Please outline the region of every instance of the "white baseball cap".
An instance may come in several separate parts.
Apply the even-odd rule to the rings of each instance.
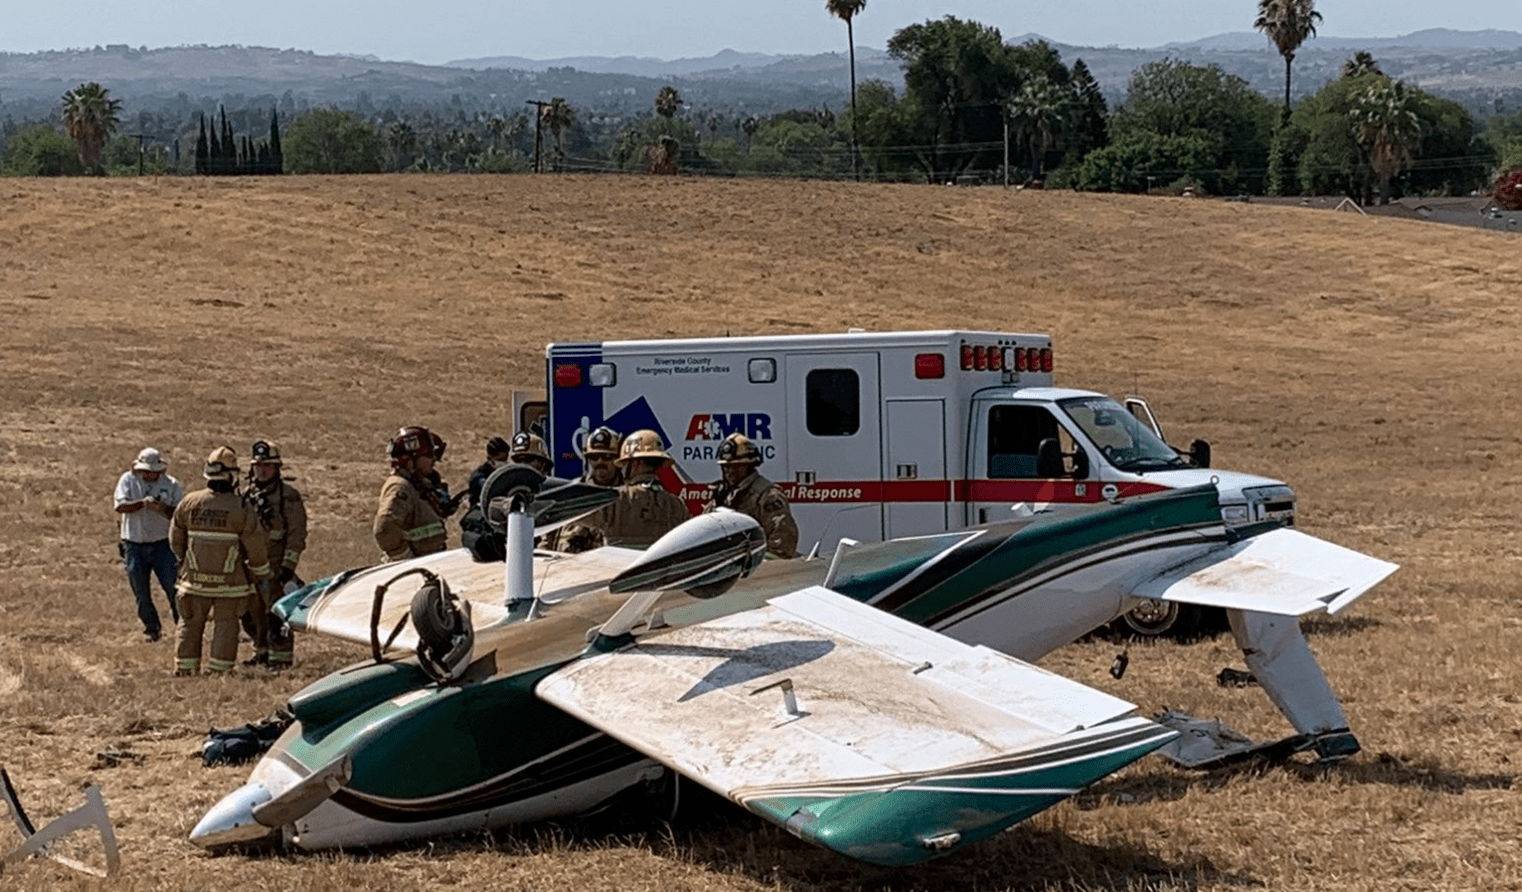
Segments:
[[[163,459],[159,450],[152,447],[146,447],[140,451],[132,467],[137,470],[156,472],[162,472],[166,470],[167,464]]]

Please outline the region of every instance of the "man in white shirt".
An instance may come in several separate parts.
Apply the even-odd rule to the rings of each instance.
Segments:
[[[151,576],[156,576],[168,600],[174,621],[180,622],[175,590],[177,564],[169,544],[170,520],[184,493],[180,482],[166,473],[167,465],[158,449],[147,447],[140,452],[131,469],[122,475],[115,489],[114,508],[120,518],[120,547],[129,583],[135,597],[145,640],[158,641],[162,635],[162,625],[150,591]]]

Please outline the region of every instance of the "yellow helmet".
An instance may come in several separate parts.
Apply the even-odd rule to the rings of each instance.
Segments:
[[[510,460],[517,463],[530,465],[544,474],[548,474],[553,467],[553,463],[544,440],[531,432],[524,431],[515,434],[511,441]]]
[[[718,456],[717,460],[720,465],[749,464],[759,465],[762,461],[761,452],[754,442],[743,434],[737,432],[731,434],[724,439],[718,447]]]
[[[642,429],[631,433],[623,440],[618,458],[614,464],[623,469],[631,460],[644,458],[659,459],[665,467],[674,464],[674,460],[665,452],[661,436],[652,430]]]
[[[231,448],[224,445],[213,450],[206,460],[203,476],[209,481],[214,480],[233,481],[239,471],[236,459],[235,453]]]
[[[620,450],[620,437],[617,432],[606,426],[602,426],[592,431],[587,437],[583,451],[584,457],[589,458],[599,456],[618,457]]]
[[[251,448],[251,464],[272,464],[277,466],[282,464],[281,453],[278,444],[270,440],[262,439],[254,442]]]

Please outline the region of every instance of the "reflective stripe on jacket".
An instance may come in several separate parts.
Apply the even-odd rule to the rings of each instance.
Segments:
[[[446,531],[442,520],[429,501],[420,492],[410,477],[399,472],[392,472],[383,485],[373,526],[373,531],[376,542],[389,560],[399,560],[443,551],[447,546]]]
[[[253,593],[255,583],[270,575],[265,538],[255,509],[233,493],[220,493],[208,489],[193,492],[181,502],[173,515],[170,532],[170,546],[179,563],[178,594],[217,598],[245,597]]]

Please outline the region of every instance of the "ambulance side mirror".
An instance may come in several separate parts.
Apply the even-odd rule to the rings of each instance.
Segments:
[[[1036,460],[1036,473],[1038,477],[1051,479],[1069,477],[1080,480],[1088,477],[1090,468],[1087,454],[1080,448],[1071,454],[1062,453],[1059,441],[1055,438],[1046,438],[1039,442]],[[1065,458],[1073,458],[1073,470],[1068,473],[1065,463]]]

